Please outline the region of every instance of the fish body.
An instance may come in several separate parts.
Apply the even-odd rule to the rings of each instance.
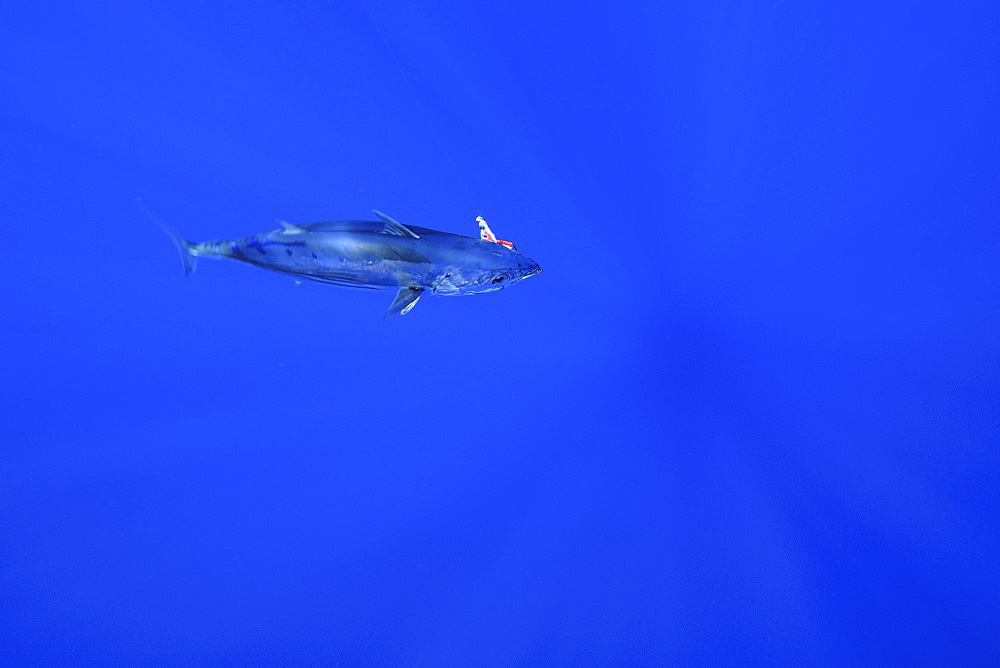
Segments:
[[[344,287],[367,289],[397,289],[397,294],[385,317],[409,312],[425,292],[445,296],[485,293],[497,290],[542,271],[538,264],[516,250],[512,243],[496,239],[484,221],[480,219],[480,239],[414,226],[405,226],[376,210],[379,221],[339,221],[297,225],[282,222],[280,229],[240,239],[192,243],[181,237],[161,220],[155,218],[174,240],[181,254],[186,274],[193,273],[197,257],[229,258],[298,277]]]

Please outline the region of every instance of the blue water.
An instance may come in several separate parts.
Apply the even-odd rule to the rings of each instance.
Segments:
[[[338,2],[2,4],[0,11],[0,200],[3,216],[0,365],[0,665],[996,665],[1000,658],[1000,316],[1000,44],[996,3],[501,3]],[[134,206],[137,196],[191,240],[238,238],[292,223],[368,218],[376,207],[404,223],[475,236],[477,214],[546,270],[499,293],[459,298],[426,297],[408,316],[382,320],[393,294],[303,284],[238,263],[206,261],[187,279],[169,239]]]

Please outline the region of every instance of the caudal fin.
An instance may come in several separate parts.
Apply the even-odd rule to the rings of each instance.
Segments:
[[[193,245],[182,237],[176,232],[161,218],[146,207],[140,198],[136,198],[137,207],[158,224],[173,241],[177,248],[182,260],[185,276],[189,276],[194,272],[196,263],[196,256],[193,249]]]

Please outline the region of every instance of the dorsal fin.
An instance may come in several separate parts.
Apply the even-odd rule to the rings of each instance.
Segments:
[[[295,225],[283,220],[278,219],[277,221],[283,229],[284,233],[289,234],[301,234],[306,232],[307,230],[301,226]]]
[[[399,236],[407,236],[413,238],[419,239],[420,237],[410,229],[383,213],[377,210],[372,210],[383,222],[385,226],[382,233]]]

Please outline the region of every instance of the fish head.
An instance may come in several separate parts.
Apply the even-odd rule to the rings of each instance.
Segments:
[[[440,295],[459,295],[484,293],[499,290],[525,278],[538,274],[543,270],[537,262],[517,251],[496,243],[486,243],[473,260],[453,265],[440,273],[433,287],[434,293]]]

